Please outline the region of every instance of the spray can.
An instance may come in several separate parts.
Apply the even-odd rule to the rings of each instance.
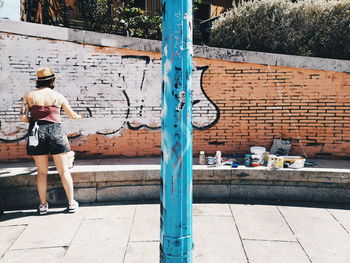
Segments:
[[[266,165],[268,164],[269,152],[264,152],[263,157],[263,164]]]
[[[205,165],[205,152],[204,151],[200,151],[199,158],[199,164],[201,165]]]
[[[215,155],[216,165],[221,165],[222,161],[221,155],[221,151],[216,151],[216,157]]]
[[[246,167],[250,167],[251,165],[251,155],[250,154],[246,154],[245,157],[245,163],[244,163]]]

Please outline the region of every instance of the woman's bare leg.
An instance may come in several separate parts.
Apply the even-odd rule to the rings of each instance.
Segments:
[[[42,204],[46,204],[47,200],[47,182],[48,166],[49,162],[48,161],[48,155],[36,155],[38,156],[33,156],[37,170],[37,175],[36,179],[38,192],[41,205]]]
[[[67,159],[67,153],[61,153],[63,154],[59,154],[53,155],[53,159],[55,163],[56,167],[57,170],[60,175],[63,186],[69,203],[71,203],[74,201],[74,197],[73,182],[70,172],[68,168]]]

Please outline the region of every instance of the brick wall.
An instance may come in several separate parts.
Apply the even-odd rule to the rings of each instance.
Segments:
[[[91,117],[76,122],[63,117],[63,125],[69,135],[72,148],[82,158],[97,156],[141,156],[160,155],[160,118],[161,62],[159,53],[112,47],[106,47],[75,43],[68,41],[47,39],[27,35],[0,32],[0,155],[1,161],[26,159],[25,148],[25,138],[27,126],[18,121],[19,102],[24,93],[35,88],[35,70],[39,67],[52,67],[58,75],[56,89],[68,98],[72,106],[77,112]],[[196,156],[200,149],[212,154],[219,149],[225,154],[248,152],[251,145],[258,145],[270,148],[273,138],[291,138],[293,144],[291,154],[324,157],[350,157],[350,73],[292,67],[272,66],[196,57],[194,61],[193,91],[193,100],[194,152]]]
[[[285,67],[267,66],[254,64],[225,62],[217,60],[201,60],[201,63],[206,63],[209,67],[203,78],[203,86],[207,87],[206,92],[211,99],[217,104],[220,110],[220,119],[216,125],[208,130],[195,133],[195,151],[204,148],[212,152],[216,149],[221,149],[227,152],[246,152],[250,145],[261,145],[270,148],[273,138],[283,137],[292,139],[293,145],[291,154],[313,156],[345,156],[350,157],[350,75],[346,73]],[[209,87],[220,87],[215,89]]]

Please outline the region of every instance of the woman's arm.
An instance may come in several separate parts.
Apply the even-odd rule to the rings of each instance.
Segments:
[[[67,116],[72,119],[81,119],[82,117],[82,116],[74,112],[74,111],[70,106],[67,99],[63,96],[62,97],[62,107],[64,110]]]
[[[29,107],[28,102],[26,96],[23,97],[25,98],[22,98],[20,110],[20,114],[19,117],[22,122],[28,123],[29,121]]]

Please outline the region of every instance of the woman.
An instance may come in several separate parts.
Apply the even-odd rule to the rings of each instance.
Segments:
[[[73,111],[65,97],[59,93],[53,90],[55,83],[55,75],[50,68],[42,68],[37,70],[37,89],[29,92],[24,95],[22,102],[20,116],[20,121],[30,123],[29,128],[29,138],[27,144],[27,154],[33,156],[37,170],[37,185],[40,203],[38,210],[39,215],[47,214],[48,210],[47,195],[47,178],[49,162],[48,155],[51,154],[62,182],[68,201],[68,211],[73,213],[77,210],[79,206],[78,202],[74,199],[73,182],[71,175],[68,169],[67,160],[67,154],[70,150],[68,139],[61,126],[60,109],[63,108],[66,114],[73,119],[81,119],[81,116]]]

